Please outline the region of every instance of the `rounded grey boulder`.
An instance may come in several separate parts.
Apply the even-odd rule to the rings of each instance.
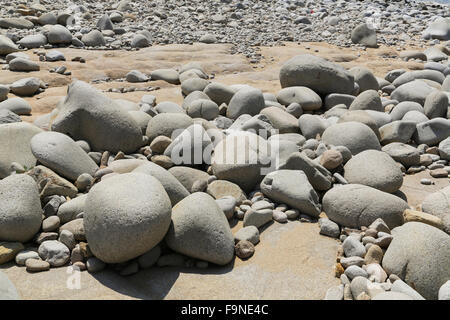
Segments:
[[[224,265],[230,262],[234,256],[234,238],[225,215],[212,197],[206,193],[198,192],[187,197],[174,206],[172,212],[172,223],[165,239],[169,247],[175,251],[191,257],[220,265]]]
[[[88,142],[93,151],[110,151],[114,153],[121,151],[125,153],[130,153],[136,151],[142,144],[142,131],[138,124],[118,103],[102,94],[98,91],[86,83],[81,81],[76,81],[69,85],[67,95],[60,106],[60,110],[52,125],[52,130],[66,134],[76,140],[84,140]]]
[[[238,185],[246,192],[250,191],[261,181],[263,168],[269,164],[270,160],[270,144],[263,138],[253,133],[236,131],[226,137],[215,146],[211,164],[214,175],[219,179],[230,181]]]
[[[92,47],[100,46],[104,46],[106,43],[106,42],[101,32],[97,30],[92,30],[92,31],[84,35],[83,36],[81,40],[84,44],[84,45]]]
[[[71,44],[72,42],[72,35],[70,31],[65,27],[61,25],[53,25],[49,27],[47,35],[48,42],[51,44]]]
[[[381,150],[381,147],[376,135],[367,125],[357,122],[345,122],[332,125],[325,130],[322,136],[322,141],[327,144],[337,146],[346,146],[351,152],[354,155],[366,150],[372,149],[377,150]]]
[[[39,162],[51,169],[62,176],[74,181],[83,173],[88,173],[93,177],[98,168],[98,166],[78,144],[69,137],[63,134],[56,132],[43,132],[34,136],[31,140],[30,144],[33,155],[39,160]]]
[[[127,173],[112,177],[95,185],[88,194],[85,205],[84,226],[88,243],[93,254],[102,261],[108,263],[121,263],[137,257],[147,252],[159,243],[164,237],[170,225],[171,213],[171,205],[169,197],[160,182],[155,178],[147,174]]]
[[[227,109],[227,117],[233,119],[237,119],[240,115],[245,114],[249,114],[253,116],[259,113],[265,106],[264,97],[262,91],[258,89],[252,88],[243,88],[233,95],[232,99],[231,99]]]
[[[392,193],[396,192],[401,186],[403,182],[403,176],[399,166],[396,163],[389,155],[384,152],[375,150],[366,150],[353,157],[345,164],[344,169],[345,172],[344,177],[349,184],[360,184],[372,187],[385,192]]]
[[[368,226],[377,219],[380,218],[391,228],[401,225],[403,222],[403,211],[409,208],[408,204],[403,200],[398,197],[371,187],[358,184],[349,184],[333,188],[327,192],[323,198],[323,210],[329,219],[343,226],[354,228],[359,228],[363,226]]]
[[[373,29],[369,28],[369,26],[365,23],[363,23],[354,28],[351,33],[351,39],[353,43],[357,44],[361,44],[371,48],[376,48],[378,47],[377,42],[377,38],[376,31]]]
[[[151,141],[159,136],[165,136],[170,138],[173,140],[178,135],[185,129],[193,124],[193,119],[186,114],[178,113],[162,113],[155,116],[149,121],[146,132],[146,135],[149,139]],[[179,133],[172,136],[172,135],[175,131]]]
[[[338,93],[351,94],[354,90],[354,81],[353,76],[342,67],[336,64],[330,62],[322,58],[307,54],[303,54],[295,57],[285,63],[280,70],[280,80],[282,88],[297,86],[305,86],[320,94]]]
[[[279,103],[283,105],[287,106],[293,103],[297,103],[301,106],[303,110],[307,111],[311,111],[320,109],[322,105],[322,100],[318,94],[309,88],[300,86],[294,86],[285,88],[279,91],[276,97]]]
[[[21,242],[25,242],[29,240],[39,231],[42,220],[42,212],[40,199],[37,185],[33,178],[27,175],[21,174],[16,174],[0,180],[0,241]]]
[[[17,122],[0,125],[0,178],[3,178],[11,174],[11,165],[14,161],[28,168],[36,165],[36,159],[32,153],[30,143],[33,136],[43,131],[34,125],[24,122]]]
[[[321,207],[318,195],[310,184],[306,175],[303,171],[291,170],[277,170],[266,175],[260,185],[262,192],[269,198],[279,203],[283,203],[287,204],[293,208],[297,209],[304,213],[314,217],[318,217],[321,211]]]
[[[379,96],[377,91],[373,90],[366,90],[358,95],[355,99],[351,104],[349,108],[350,111],[355,110],[372,110],[382,112],[384,112],[384,109],[382,105],[381,100]]]
[[[433,193],[432,193],[427,196],[422,203],[421,208],[422,206],[422,211],[436,216],[442,220],[444,228],[443,229],[446,233],[450,234],[450,185],[438,191]]]
[[[450,277],[450,236],[444,232],[432,226],[423,223],[415,222],[409,222],[400,227],[396,228],[392,231],[393,239],[385,253],[383,258],[382,265],[388,274],[395,274],[416,290],[426,299],[437,299],[439,289]]]

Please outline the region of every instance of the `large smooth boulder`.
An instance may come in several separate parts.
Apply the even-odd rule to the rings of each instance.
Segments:
[[[420,154],[418,150],[414,147],[407,144],[397,142],[393,142],[382,147],[382,151],[386,153],[390,156],[396,161],[400,163],[406,167],[415,166],[419,165],[420,161]]]
[[[285,203],[291,207],[299,210],[304,213],[314,217],[318,217],[321,211],[321,206],[319,201],[319,197],[309,182],[305,173],[298,170],[277,170],[266,175],[260,185],[262,193],[269,198],[279,203]]]
[[[420,105],[424,105],[425,100],[428,95],[433,91],[433,88],[424,81],[420,80],[414,80],[403,84],[396,88],[391,94],[391,98],[400,102],[407,101],[411,101],[419,103]]]
[[[430,119],[439,117],[446,118],[447,111],[449,104],[449,97],[446,93],[439,91],[434,91],[428,95],[424,103],[424,112],[426,116]]]
[[[371,110],[354,110],[352,111],[347,111],[341,115],[340,115],[339,119],[336,123],[353,122],[358,122],[363,124],[369,127],[375,134],[378,139],[380,138],[380,133],[379,128],[376,122],[372,116],[370,116],[369,111],[373,111]],[[372,112],[376,112],[378,111],[374,111]]]
[[[146,174],[128,173],[111,177],[95,185],[88,194],[85,205],[84,218],[84,226],[87,240],[92,253],[103,262],[110,263],[121,263],[137,257],[147,252],[159,243],[164,237],[170,225],[171,217],[171,202],[161,183],[155,178]]]
[[[31,78],[25,78],[18,80],[11,84],[10,88],[13,93],[18,96],[32,96],[37,92],[40,87],[40,81],[39,79],[34,77],[29,77]],[[15,61],[16,59],[12,60]]]
[[[253,116],[257,114],[265,107],[264,98],[262,91],[258,89],[252,88],[243,88],[234,94],[230,101],[228,105],[227,112],[227,117],[233,119],[237,119],[240,115],[245,114],[249,114]]]
[[[145,162],[131,172],[136,173],[148,174],[158,179],[163,186],[169,197],[173,206],[184,198],[188,196],[190,193],[170,172],[158,165],[152,162]]]
[[[48,43],[53,44],[71,44],[72,42],[72,35],[70,31],[65,27],[57,24],[58,25],[53,25],[48,28],[48,31],[46,35],[48,40]]]
[[[262,110],[259,114],[265,115],[269,120],[273,127],[278,130],[280,134],[287,133],[295,133],[299,132],[298,120],[293,116],[285,111],[277,107],[267,107]]]
[[[223,212],[212,197],[206,193],[198,192],[187,197],[174,206],[172,212],[172,222],[169,230],[165,238],[166,242],[171,249],[175,251],[193,258],[202,260],[220,265],[224,265],[230,262],[234,256],[234,238],[232,234],[227,220]]]
[[[83,36],[81,39],[85,46],[94,47],[99,46],[103,46],[107,43],[106,42],[101,32],[97,30],[92,30],[92,31],[84,35]]]
[[[363,92],[367,90],[374,90],[378,91],[380,87],[378,82],[376,78],[370,70],[364,67],[360,66],[355,66],[348,70],[350,74],[354,75],[354,81],[358,84],[359,88],[359,92]]]
[[[396,192],[402,186],[403,180],[403,176],[399,166],[396,163],[387,153],[375,150],[366,150],[351,158],[344,166],[344,178],[351,184],[360,184],[372,187],[385,192],[392,193]]]
[[[17,114],[18,115],[30,115],[32,108],[29,103],[25,100],[21,98],[10,98],[0,103],[0,110],[5,109],[9,110]]]
[[[325,130],[322,136],[322,141],[327,144],[337,146],[346,146],[351,152],[354,155],[366,150],[372,149],[377,150],[381,150],[381,147],[377,137],[373,131],[367,125],[357,122],[345,122],[332,125]]]
[[[294,152],[286,159],[285,163],[279,165],[279,169],[300,170],[304,172],[308,178],[309,181],[315,190],[324,191],[329,189],[332,185],[332,176],[329,171],[319,164],[313,161],[309,158],[303,153],[299,152]]]
[[[34,136],[31,140],[30,144],[33,155],[39,160],[39,162],[51,169],[62,176],[74,181],[83,173],[87,173],[93,176],[99,167],[78,144],[69,137],[61,133],[55,132],[43,132]]]
[[[429,225],[417,222],[409,222],[400,227],[396,228],[392,231],[393,239],[384,255],[382,263],[383,267],[388,274],[395,274],[422,295],[425,299],[437,299],[439,289],[450,277],[450,236],[441,230]]]
[[[402,85],[412,81],[421,79],[424,80],[430,80],[436,82],[440,84],[444,81],[445,77],[442,72],[441,72],[434,70],[430,70],[427,69],[423,70],[418,70],[406,72],[404,73],[394,80],[392,84],[397,88]]]
[[[11,53],[19,51],[19,49],[13,41],[9,38],[3,35],[0,35],[0,55],[7,55]]]
[[[440,157],[445,160],[450,161],[450,137],[449,137],[440,142],[439,145],[438,149]]]
[[[382,145],[388,144],[393,142],[408,143],[411,139],[412,136],[416,130],[416,122],[412,121],[402,120],[394,121],[383,126],[379,128],[380,136],[380,141]]]
[[[450,119],[440,118],[435,118],[426,122],[420,123],[416,125],[416,130],[413,136],[414,141],[418,144],[426,144],[429,146],[433,146],[439,144],[443,140],[450,136]]]
[[[357,44],[361,44],[368,47],[372,48],[376,48],[378,47],[377,42],[377,38],[376,31],[368,26],[366,23],[362,23],[357,26],[352,30],[351,35],[351,39],[353,43]]]
[[[436,216],[441,219],[444,227],[444,231],[450,234],[450,185],[444,188],[427,196],[422,203],[421,208],[422,206],[422,211]]]
[[[322,104],[322,100],[320,96],[315,92],[308,87],[298,86],[288,87],[283,89],[278,92],[276,97],[278,102],[283,105],[288,106],[293,103],[298,103],[302,108],[302,110],[309,111],[317,110],[321,108]]]
[[[27,72],[37,71],[41,70],[39,64],[31,60],[24,58],[19,57],[12,59],[9,63],[9,69],[12,71],[23,72]]]
[[[162,113],[155,116],[149,121],[146,132],[146,136],[149,137],[150,142],[158,136],[165,136],[174,139],[185,129],[192,125],[193,125],[193,119],[186,114],[178,113]]]
[[[28,168],[36,165],[36,159],[32,153],[30,143],[33,136],[43,131],[41,129],[31,124],[24,122],[18,122],[14,123],[4,124],[0,125],[0,178],[4,178],[12,173],[11,163],[16,162]]]
[[[21,45],[23,47],[29,49],[38,48],[47,44],[47,38],[45,35],[41,34],[34,34],[32,35],[28,35],[24,37],[19,41],[17,43]]]
[[[405,115],[409,112],[411,111],[415,111],[419,112],[423,114],[424,110],[422,106],[418,103],[413,101],[405,101],[398,103],[392,110],[390,114],[390,115],[393,121],[402,120]]]
[[[205,87],[203,91],[208,97],[218,105],[220,105],[224,103],[228,105],[236,91],[229,86],[220,83],[214,82],[212,82]]]
[[[379,96],[377,91],[369,89],[359,94],[351,104],[349,108],[350,111],[355,110],[372,110],[382,112],[384,111],[384,109],[381,102],[380,96]]]
[[[318,134],[320,137],[329,125],[329,123],[325,119],[318,115],[304,114],[300,116],[298,121],[298,125],[303,136],[307,139],[315,139]]]
[[[227,180],[237,184],[246,192],[251,191],[261,180],[264,173],[264,168],[270,165],[271,160],[270,155],[271,148],[269,143],[261,137],[253,133],[236,131],[226,137],[215,146],[211,164],[214,175],[219,179]]]
[[[30,21],[24,18],[4,18],[0,19],[0,28],[5,28],[26,29],[30,29],[34,27],[34,24]]]
[[[323,210],[329,218],[340,225],[353,228],[359,228],[363,226],[368,226],[377,219],[380,218],[391,228],[401,225],[403,222],[403,211],[409,208],[408,204],[405,201],[398,197],[371,187],[358,184],[349,184],[333,188],[327,192],[323,198]]]
[[[425,30],[423,34],[424,38],[428,39],[429,38],[437,39],[445,41],[450,39],[450,18],[446,17],[448,18],[439,17],[434,21],[429,24],[427,29]]]
[[[204,171],[189,167],[183,166],[174,166],[168,170],[185,188],[191,192],[193,184],[197,181],[201,181],[206,183],[210,175]]]
[[[21,242],[26,242],[32,239],[35,234],[39,231],[42,220],[42,209],[37,185],[33,178],[27,175],[21,174],[16,174],[0,180],[0,241]]]
[[[353,76],[342,67],[336,64],[330,62],[322,58],[307,54],[303,54],[295,57],[285,63],[280,70],[280,81],[282,88],[297,86],[304,86],[313,90],[314,92],[325,95],[331,93],[338,93],[351,94],[354,90],[354,81]]]
[[[67,96],[60,106],[60,110],[52,125],[52,131],[60,132],[70,136],[75,140],[83,140],[87,141],[93,151],[110,151],[114,153],[121,151],[125,153],[131,153],[137,150],[142,144],[142,131],[138,124],[118,103],[102,94],[85,82],[79,81],[74,81],[68,88]]]

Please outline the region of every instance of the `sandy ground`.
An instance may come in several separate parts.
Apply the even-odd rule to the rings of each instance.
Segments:
[[[76,276],[67,273],[68,267],[52,269],[48,272],[33,274],[27,273],[24,267],[18,267],[11,263],[0,267],[15,284],[24,299],[322,299],[328,288],[340,282],[334,276],[334,264],[339,244],[337,240],[319,235],[319,229],[316,223],[301,223],[297,221],[282,225],[275,222],[261,234],[261,241],[256,247],[256,254],[248,262],[237,259],[229,266],[204,269],[189,268],[151,268],[129,277],[122,277],[109,270],[93,275],[86,272],[79,273],[81,289],[68,289],[67,282],[76,284]],[[173,45],[152,47],[135,52],[119,51],[90,51],[65,48],[60,49],[66,56],[67,62],[41,63],[41,71],[28,73],[0,71],[0,83],[10,83],[21,78],[35,76],[48,83],[50,87],[39,95],[27,99],[33,107],[32,116],[22,117],[24,121],[33,121],[37,116],[51,111],[66,93],[66,85],[76,78],[87,82],[108,77],[114,81],[93,85],[102,90],[110,88],[160,86],[159,90],[148,93],[155,95],[158,101],[183,102],[180,87],[160,81],[138,84],[115,81],[134,69],[146,72],[161,68],[178,68],[184,64],[193,61],[201,62],[207,73],[216,75],[214,81],[230,84],[248,84],[259,88],[266,92],[276,93],[280,88],[278,77],[280,66],[290,58],[301,53],[312,53],[340,63],[346,67],[361,65],[368,67],[378,76],[383,76],[387,71],[399,68],[421,69],[423,65],[413,62],[405,62],[397,58],[398,53],[395,49],[384,47],[364,50],[342,49],[322,43],[288,44],[282,47],[260,48],[263,58],[259,64],[253,65],[243,56],[229,54],[230,45]],[[401,190],[406,196],[410,205],[414,207],[420,204],[425,196],[448,185],[448,179],[433,179],[425,172],[412,176],[406,176]],[[125,99],[138,102],[146,92],[107,93],[110,97]],[[66,65],[73,75],[67,76],[49,73],[49,68]],[[423,187],[418,181],[424,177],[432,179],[437,184]],[[76,55],[87,59],[85,64],[71,61]],[[36,61],[37,57],[31,50],[27,53]],[[232,228],[234,233],[242,226],[238,224]]]

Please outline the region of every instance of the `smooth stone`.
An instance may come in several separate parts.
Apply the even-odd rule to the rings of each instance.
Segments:
[[[63,134],[56,132],[43,132],[34,136],[31,140],[31,149],[33,154],[39,162],[53,170],[57,173],[73,181],[77,179],[82,173],[87,173],[93,176],[98,168],[97,164],[88,156],[84,150],[69,137]]]
[[[124,262],[142,255],[161,241],[169,228],[171,214],[171,205],[169,197],[160,182],[155,178],[147,174],[131,173],[126,173],[109,178],[95,185],[88,194],[85,205],[84,226],[88,243],[93,254],[102,261],[108,263],[117,263]]]
[[[276,98],[279,103],[285,106],[287,106],[293,103],[298,103],[302,108],[302,110],[308,111],[312,111],[320,109],[322,105],[322,100],[319,95],[308,87],[297,86],[293,86],[282,89],[278,92]]]
[[[264,98],[261,90],[253,88],[244,88],[235,93],[231,99],[228,105],[227,112],[227,117],[233,119],[237,119],[240,115],[245,114],[249,114],[253,116],[257,114],[265,107]]]
[[[345,164],[344,169],[345,172],[344,177],[350,184],[362,184],[389,193],[394,193],[401,188],[403,181],[403,176],[401,170],[393,159],[387,154],[381,151],[373,150],[366,150],[353,157]]]
[[[246,226],[248,227],[244,227],[237,231],[234,235],[235,242],[244,241],[242,240],[249,241],[255,245],[260,242],[260,234],[258,228],[255,226]]]
[[[168,232],[165,238],[168,245],[172,250],[191,257],[220,265],[224,265],[230,262],[234,255],[234,239],[227,220],[222,211],[211,196],[205,193],[198,192],[188,196],[177,204],[172,210],[172,223]]]
[[[49,240],[41,243],[38,250],[39,255],[43,260],[48,262],[51,266],[55,267],[59,267],[65,265],[69,261],[70,257],[70,251],[65,245],[58,241],[54,240]]]
[[[345,122],[332,125],[325,130],[322,137],[323,142],[330,145],[341,146],[347,147],[351,152],[354,155],[366,150],[372,149],[377,150],[381,150],[381,147],[376,135],[368,126],[358,122]]]
[[[29,240],[39,231],[42,220],[42,212],[38,189],[36,182],[28,175],[16,174],[0,180],[0,190],[3,190],[0,194],[0,240],[7,241],[11,241],[25,242]]]
[[[25,100],[17,97],[18,98],[11,98],[4,101],[0,103],[0,110],[8,110],[18,115],[30,115],[32,109],[30,104]]]
[[[314,217],[318,217],[321,211],[321,207],[319,201],[319,197],[309,182],[306,174],[301,171],[291,170],[277,170],[266,175],[260,185],[261,191],[269,198],[280,203],[286,203],[291,207],[299,210],[303,213],[305,213]]]
[[[403,224],[403,210],[410,208],[405,201],[394,195],[380,191],[371,187],[357,184],[349,184],[330,189],[325,195],[323,199],[323,210],[331,220],[342,226],[354,228],[358,228],[369,225],[378,218],[382,218],[390,228]]]
[[[336,64],[329,62],[322,58],[307,54],[303,54],[295,57],[284,63],[280,71],[280,81],[282,88],[297,86],[304,86],[310,88],[316,93],[325,95],[331,93],[338,93],[351,94],[354,89],[354,81],[353,76],[348,73],[344,68]]]
[[[340,230],[339,225],[332,221],[326,218],[320,218],[319,221],[320,230],[320,234],[328,236],[334,238],[338,238],[340,234]]]
[[[102,151],[106,150],[115,153],[121,151],[125,153],[135,152],[142,144],[142,130],[133,118],[113,100],[107,97],[86,83],[81,81],[76,81],[69,85],[67,96],[61,106],[58,114],[51,127],[54,131],[66,134],[76,140],[84,140],[88,142],[93,151]]]
[[[441,219],[443,226],[443,230],[449,234],[450,234],[450,186],[445,187],[440,190],[430,194],[426,196],[421,205],[422,211],[429,214]]]
[[[418,150],[412,146],[402,143],[395,142],[386,145],[382,147],[382,151],[386,153],[390,156],[396,161],[400,163],[406,167],[415,166],[419,165],[420,161],[420,155]]]
[[[414,287],[425,299],[436,299],[438,296],[438,289],[450,278],[450,270],[448,267],[450,264],[450,236],[444,232],[434,227],[418,222],[409,222],[391,231],[394,238],[385,253],[382,264],[388,274],[396,274],[409,285]]]

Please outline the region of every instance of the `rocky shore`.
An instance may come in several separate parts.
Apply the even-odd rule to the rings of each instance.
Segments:
[[[94,275],[112,272],[126,278],[165,267],[184,268],[197,271],[231,267],[239,260],[242,266],[251,263],[264,241],[275,241],[263,235],[280,226],[317,225],[317,236],[336,243],[336,261],[325,273],[339,280],[320,297],[329,300],[397,300],[450,299],[450,66],[450,30],[449,5],[409,1],[210,1],[206,7],[204,1],[73,1],[35,2],[17,1],[0,8],[0,54],[3,67],[0,75],[0,263],[7,275],[14,264],[34,276],[63,267]],[[206,47],[227,44],[227,54],[244,57],[239,69],[224,62],[219,66],[238,76],[251,74],[247,83],[226,81],[205,61],[189,60],[175,65],[148,68],[143,57],[151,47],[180,44],[185,52],[199,44]],[[87,78],[93,54],[112,51],[132,53],[123,63],[121,71],[109,72],[109,76]],[[15,287],[15,281],[0,271],[0,299],[20,299],[22,295]],[[383,72],[357,63],[350,67],[345,64],[371,52],[385,60]],[[264,68],[278,59],[277,50],[289,50],[289,42],[302,43],[304,50],[282,60],[267,72]],[[326,60],[311,42],[326,42],[354,53],[328,55]],[[415,188],[427,193],[418,202],[403,188],[407,179],[418,176]],[[37,109],[38,100],[46,100],[50,110]],[[320,285],[321,275],[309,280]],[[287,266],[302,269],[302,263]],[[270,79],[262,87],[260,79]],[[313,260],[322,254],[311,253]]]

